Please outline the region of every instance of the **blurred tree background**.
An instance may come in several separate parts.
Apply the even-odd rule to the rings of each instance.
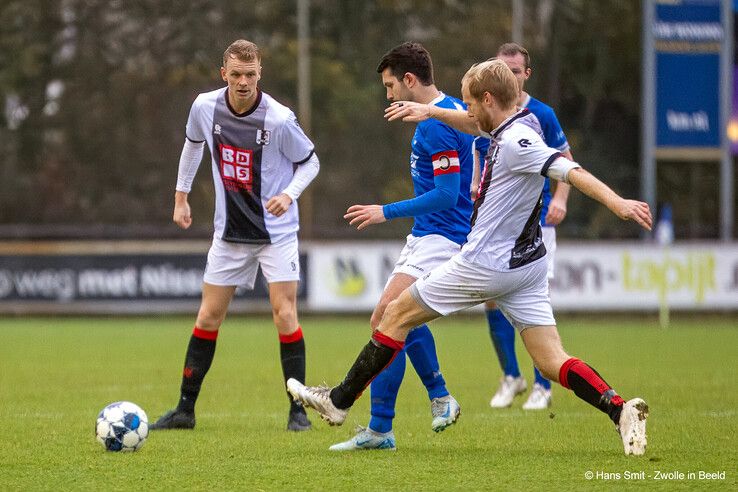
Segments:
[[[224,47],[237,38],[251,39],[263,49],[262,89],[297,112],[297,37],[295,0],[191,0],[1,0],[0,5],[0,99],[4,107],[0,133],[0,238],[60,237],[209,237],[212,225],[213,187],[207,152],[191,194],[195,231],[180,232],[171,222],[174,187],[187,114],[196,94],[223,86],[218,72]],[[410,196],[409,143],[414,125],[384,122],[385,94],[375,67],[383,52],[408,39],[422,42],[433,55],[438,88],[458,97],[460,78],[471,64],[494,55],[498,46],[512,37],[510,0],[311,0],[312,123],[310,133],[323,166],[311,188],[310,238],[402,238],[409,228],[409,221],[397,221],[357,233],[342,220],[343,211],[352,203],[384,203]],[[533,74],[526,89],[555,108],[577,159],[621,192],[638,194],[641,6],[637,0],[526,0],[524,43],[532,54]],[[637,227],[621,226],[604,208],[591,206],[583,195],[573,191],[569,204],[569,215],[559,232],[563,238],[637,237]]]

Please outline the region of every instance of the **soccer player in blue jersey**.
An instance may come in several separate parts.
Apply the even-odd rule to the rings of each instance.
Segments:
[[[538,119],[543,133],[543,140],[550,147],[557,149],[568,159],[573,160],[566,137],[552,108],[531,96],[523,88],[531,73],[529,52],[517,43],[506,43],[499,47],[497,57],[506,63],[517,79],[520,87],[520,93],[517,104],[530,110]],[[494,408],[502,408],[509,407],[516,396],[524,392],[527,387],[525,379],[521,376],[515,352],[515,330],[510,322],[498,308],[493,300],[485,304],[491,338],[504,374],[498,389],[489,404]],[[543,240],[547,250],[548,274],[549,281],[554,275],[554,255],[556,248],[556,234],[555,227],[564,219],[570,186],[563,182],[558,182],[552,195],[551,181],[546,177],[543,192],[543,207],[541,215],[541,224]],[[534,386],[522,409],[529,410],[541,410],[549,407],[551,403],[551,382],[542,376],[538,368],[534,367]]]
[[[411,143],[410,170],[416,198],[383,205],[354,205],[348,208],[345,218],[359,229],[400,217],[414,217],[414,225],[381,298],[371,317],[371,327],[376,330],[388,304],[417,279],[443,263],[459,251],[469,231],[472,202],[469,193],[473,167],[472,152],[473,137],[455,130],[437,120],[431,119],[418,124]],[[392,428],[397,394],[405,372],[407,354],[428,392],[433,417],[432,430],[439,432],[455,422],[460,412],[459,405],[449,393],[439,367],[434,340],[427,325],[423,324],[410,331],[405,348],[371,384],[371,417],[368,428],[362,430],[350,440],[331,446],[330,450],[341,451],[365,449],[397,449]],[[384,55],[377,68],[390,101],[414,101],[465,113],[463,102],[439,92],[434,83],[431,56],[419,43],[403,43]]]

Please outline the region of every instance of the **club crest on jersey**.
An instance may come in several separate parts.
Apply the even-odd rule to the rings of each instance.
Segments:
[[[221,135],[222,130],[221,125],[215,123],[213,133],[215,135]]]
[[[256,137],[256,143],[260,145],[268,145],[270,141],[271,131],[267,130],[257,130]]]

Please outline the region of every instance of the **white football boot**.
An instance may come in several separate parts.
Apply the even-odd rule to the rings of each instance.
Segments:
[[[334,451],[376,450],[383,450],[396,451],[396,446],[394,434],[391,430],[386,433],[379,433],[369,428],[358,427],[356,435],[347,441],[335,444],[329,447],[329,450]]]
[[[433,418],[432,425],[432,430],[435,432],[441,432],[446,428],[454,424],[460,415],[460,406],[453,396],[449,395],[442,397],[431,399],[431,409]]]
[[[327,421],[330,425],[342,425],[348,413],[348,409],[340,409],[335,406],[330,398],[330,392],[332,388],[323,386],[315,387],[308,387],[291,377],[287,382],[287,389],[295,401],[301,402],[303,406],[315,409],[319,414],[323,420]]]
[[[624,451],[626,455],[644,455],[647,443],[646,428],[646,422],[649,412],[649,407],[643,399],[639,398],[634,398],[624,403],[617,428],[621,436],[624,447]]]
[[[516,396],[525,392],[527,388],[527,384],[525,380],[522,376],[514,377],[510,375],[505,375],[501,380],[500,386],[490,402],[490,406],[493,408],[504,408],[509,407]]]
[[[551,406],[551,390],[545,388],[538,383],[535,383],[531,392],[527,400],[523,405],[522,408],[526,410],[544,410]]]

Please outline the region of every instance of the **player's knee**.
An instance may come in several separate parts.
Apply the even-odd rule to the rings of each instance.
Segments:
[[[547,379],[557,382],[559,381],[559,372],[562,365],[569,357],[562,349],[561,351],[557,351],[540,356],[534,356],[531,354],[535,365],[543,376]]]
[[[392,330],[396,330],[407,331],[414,326],[409,326],[405,317],[400,303],[398,299],[389,302],[381,319],[381,324],[383,331]]]
[[[549,364],[544,367],[539,367],[537,364],[536,366],[541,374],[547,379],[558,383],[559,377],[559,370],[560,366],[556,368],[554,364]]]
[[[220,313],[212,310],[206,309],[201,308],[198,314],[197,319],[197,323],[198,328],[208,331],[214,331],[219,329],[222,323],[226,313]]]
[[[272,306],[273,319],[276,326],[281,327],[292,326],[296,320],[296,307],[290,303],[285,302],[278,305]]]
[[[398,314],[397,305],[398,305],[397,300],[392,300],[394,301],[389,302],[384,309],[380,319],[383,325],[389,324],[393,324],[396,320],[397,312]]]
[[[372,329],[377,329],[383,317],[386,310],[387,304],[385,303],[379,303],[373,312],[370,320],[370,324]]]

